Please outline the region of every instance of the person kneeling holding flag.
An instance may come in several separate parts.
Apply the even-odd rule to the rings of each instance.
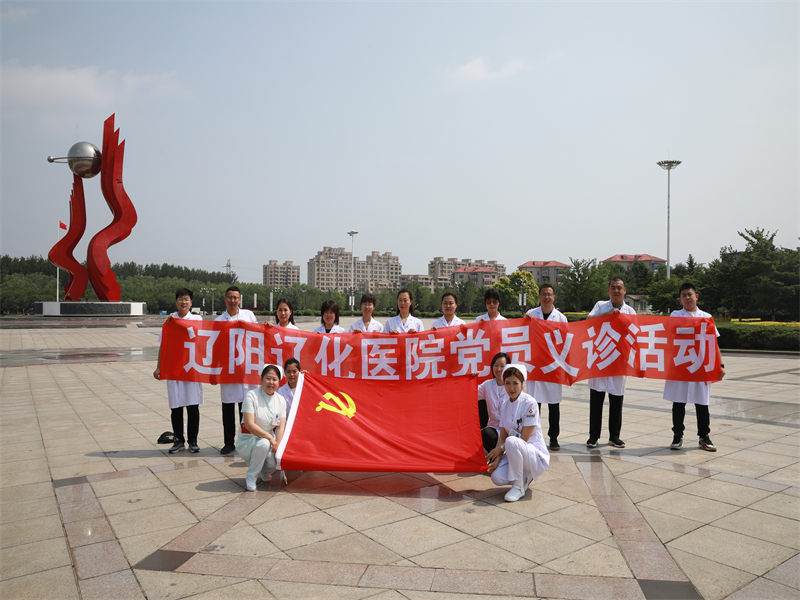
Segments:
[[[247,393],[242,406],[243,422],[242,432],[239,436],[236,445],[236,451],[249,467],[246,476],[246,490],[255,492],[258,478],[266,482],[276,468],[275,452],[284,434],[286,423],[286,401],[277,391],[283,375],[281,368],[273,364],[266,364],[261,371],[261,386]]]
[[[522,498],[532,482],[539,478],[549,465],[550,456],[541,431],[537,401],[524,391],[527,370],[522,364],[508,364],[503,371],[503,380],[509,400],[503,405],[500,422],[500,433],[496,447],[488,453],[487,458],[492,481],[497,485],[513,485],[504,497],[505,501],[514,502]]]

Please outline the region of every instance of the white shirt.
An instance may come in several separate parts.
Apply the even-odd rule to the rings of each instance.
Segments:
[[[242,402],[249,391],[250,391],[260,386],[250,384],[238,383],[230,383],[228,384],[220,384],[221,401],[224,403],[235,403]],[[231,315],[226,311],[216,317],[215,321],[241,321],[257,323],[257,319],[252,311],[240,308],[236,315]]]
[[[679,403],[689,403],[703,405],[709,405],[711,382],[698,382],[667,380],[664,387],[663,398],[669,401]],[[669,317],[680,317],[711,318],[710,314],[698,309],[693,314],[683,309],[672,311]],[[717,338],[720,332],[716,331]]]
[[[588,382],[590,389],[600,391],[619,396],[624,395],[627,380],[627,376],[610,376],[612,377],[589,378]],[[587,317],[591,318],[608,313],[615,307],[610,299],[605,301],[598,301]],[[619,310],[622,314],[636,315],[636,311],[631,307],[623,302]]]
[[[549,404],[557,404],[561,402],[562,398],[562,385],[558,383],[528,380],[527,383],[527,390],[528,394],[534,397],[537,402]],[[569,321],[559,310],[554,307],[549,315],[547,321],[554,322],[565,323]],[[532,318],[545,320],[541,306],[529,310],[526,315]]]
[[[493,320],[489,316],[488,312],[478,316],[475,320],[475,322],[486,320]],[[498,315],[494,320],[507,320],[505,317],[498,313]]]
[[[369,332],[383,332],[384,328],[382,324],[373,318],[370,321],[368,326],[365,326],[364,322],[362,317],[352,324],[349,329],[350,332],[353,332],[357,330]]]
[[[300,329],[294,324],[291,321],[287,323],[288,324],[284,327],[287,329],[291,329],[298,330]],[[276,323],[277,324],[272,324],[275,326],[280,326],[280,325]]]
[[[413,329],[417,332],[424,331],[424,326],[421,320],[409,314],[404,324],[401,315],[397,315],[387,320],[383,330],[384,333],[392,333],[392,331],[396,330],[401,333],[407,333],[409,329]]]
[[[489,417],[487,425],[499,431],[502,408],[508,400],[508,396],[504,385],[498,385],[495,379],[493,378],[481,383],[478,387],[478,400],[485,400]]]
[[[452,321],[447,322],[445,317],[443,316],[435,320],[431,327],[432,328],[443,328],[461,325],[467,323],[458,317],[459,316],[454,315]]]
[[[346,331],[345,329],[337,324],[334,324],[330,331],[331,332],[327,332],[325,326],[321,325],[314,329],[312,333],[331,333],[329,334],[345,333]]]
[[[281,395],[284,399],[286,404],[286,414],[288,415],[292,406],[294,393],[296,389],[291,388],[288,383],[286,383],[278,388],[277,393]]]
[[[549,454],[542,435],[538,407],[536,400],[523,391],[513,403],[509,400],[504,403],[501,413],[501,427],[507,431],[509,437],[520,437],[523,428],[527,426],[536,427],[526,443],[536,445],[545,455]]]
[[[258,426],[267,431],[271,431],[275,428],[279,426],[279,418],[286,418],[286,400],[277,392],[269,396],[264,392],[262,387],[258,387],[248,392],[243,402],[242,409],[242,413],[253,413],[255,422]]]
[[[169,408],[171,409],[194,405],[199,405],[203,404],[203,390],[201,382],[169,380],[167,380],[167,385]],[[203,320],[201,316],[190,312],[184,317],[179,317],[177,311],[171,315],[174,319],[195,320]],[[159,333],[159,342],[161,337]]]

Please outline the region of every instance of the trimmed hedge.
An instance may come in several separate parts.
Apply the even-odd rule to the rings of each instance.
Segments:
[[[800,351],[800,325],[765,325],[745,323],[717,322],[717,328],[720,334],[718,344],[721,349],[742,349],[765,350]]]

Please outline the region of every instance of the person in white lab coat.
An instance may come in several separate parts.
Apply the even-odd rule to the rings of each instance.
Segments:
[[[609,397],[609,444],[616,448],[624,448],[625,444],[620,437],[622,422],[622,412],[623,400],[627,376],[609,376],[611,377],[589,378],[590,396],[590,412],[589,437],[585,446],[596,449],[601,432],[603,407],[606,393]],[[624,302],[626,291],[623,279],[619,277],[613,277],[608,285],[609,301],[598,301],[590,312],[588,318],[600,317],[609,314],[619,313],[635,315],[635,310]]]
[[[291,329],[299,329],[294,322],[293,309],[290,301],[286,298],[280,298],[276,304],[275,317],[275,323],[280,326]]]
[[[187,381],[167,380],[168,397],[174,441],[174,445],[169,449],[169,453],[173,454],[184,450],[186,441],[184,436],[183,415],[183,408],[186,407],[187,419],[187,427],[186,436],[190,453],[196,453],[200,451],[197,442],[199,427],[199,405],[203,405],[203,388],[200,382]],[[176,305],[177,311],[171,314],[168,318],[191,320],[203,320],[200,315],[191,313],[193,295],[192,291],[186,288],[181,288],[176,291]],[[153,374],[155,379],[160,380],[160,362],[163,348],[159,347],[158,362]]]
[[[362,313],[362,317],[353,323],[348,330],[351,332],[357,331],[370,332],[383,332],[383,325],[372,317],[375,306],[375,297],[370,293],[365,293],[361,295],[360,308]]]
[[[338,325],[339,321],[339,308],[337,303],[333,300],[326,300],[322,305],[320,311],[320,318],[322,324],[313,330],[314,333],[344,333],[347,331],[344,328]]]
[[[484,450],[488,452],[496,446],[499,435],[502,408],[508,398],[502,377],[505,366],[510,363],[510,357],[504,352],[499,352],[492,358],[490,369],[493,377],[479,384],[478,389],[479,416],[481,427],[481,433]]]
[[[557,439],[560,433],[560,405],[562,398],[562,385],[554,382],[527,381],[527,392],[535,398],[539,404],[540,413],[542,403],[548,404],[548,427],[549,449],[553,451],[561,450]],[[556,296],[553,286],[549,283],[543,283],[540,287],[538,296],[540,305],[528,311],[525,315],[530,318],[546,320],[551,322],[568,323],[567,319],[554,305]]]
[[[507,320],[499,313],[500,299],[499,294],[495,288],[488,288],[485,292],[485,304],[487,312],[479,316],[475,320],[476,322],[486,320]]]
[[[672,402],[673,440],[670,446],[671,450],[679,450],[683,444],[684,423],[686,404],[695,404],[699,445],[705,451],[716,452],[716,447],[710,439],[710,423],[709,406],[711,382],[697,382],[666,380],[662,398]],[[679,299],[683,308],[679,310],[672,311],[670,317],[711,318],[710,314],[700,310],[697,306],[699,295],[693,283],[685,282],[679,288]],[[725,373],[724,364],[720,364],[722,368],[720,378],[724,377]],[[716,336],[720,334],[715,330]]]
[[[394,334],[405,333],[414,333],[424,331],[424,326],[421,320],[413,315],[413,298],[410,290],[403,288],[397,292],[397,315],[388,319],[384,327],[384,333],[390,333]]]
[[[455,315],[457,308],[457,299],[454,293],[450,292],[447,292],[442,295],[441,304],[443,316],[435,320],[430,329],[435,329],[455,326],[465,324],[465,322]]]
[[[235,412],[234,405],[238,405],[239,421],[241,421],[242,403],[247,393],[258,386],[242,383],[231,383],[227,384],[220,384],[224,438],[224,444],[219,453],[225,455],[235,451],[235,440],[237,424],[235,420]],[[226,311],[218,316],[214,321],[233,321],[237,320],[256,323],[256,317],[252,311],[240,308],[241,298],[241,292],[237,286],[230,286],[225,293]]]

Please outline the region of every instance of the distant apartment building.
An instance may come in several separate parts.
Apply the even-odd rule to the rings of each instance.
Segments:
[[[278,264],[278,260],[269,260],[267,264],[263,265],[263,286],[288,287],[299,283],[300,271],[300,266],[293,263],[293,261],[286,261],[282,264]]]
[[[518,266],[518,270],[530,272],[532,274],[537,285],[544,283],[549,283],[556,286],[559,286],[561,274],[570,266],[560,262],[551,260],[547,261],[540,261],[532,260]]]
[[[426,287],[433,292],[436,287],[445,287],[449,281],[443,286],[437,285],[436,279],[429,275],[419,274],[403,274],[401,277],[401,287],[407,287],[408,283],[413,282],[417,282]]]
[[[463,259],[451,258],[435,257],[428,263],[428,275],[439,281],[447,281],[454,284],[453,274],[457,269],[468,268],[485,268],[497,273],[498,278],[505,275],[505,266],[494,260],[487,261],[482,259],[473,260],[468,258]]]
[[[642,262],[650,271],[655,271],[666,266],[666,260],[647,254],[618,254],[601,261],[603,264],[618,264],[624,267],[626,270],[630,268],[634,262]]]
[[[452,272],[452,283],[457,284],[470,280],[480,287],[490,287],[495,285],[500,275],[493,269],[486,267],[461,267]]]
[[[324,291],[348,292],[355,283],[356,290],[373,292],[382,289],[394,289],[399,287],[402,268],[398,258],[390,252],[381,253],[374,251],[363,260],[357,257],[353,261],[353,255],[344,248],[335,248],[326,246],[308,261],[308,285]]]

